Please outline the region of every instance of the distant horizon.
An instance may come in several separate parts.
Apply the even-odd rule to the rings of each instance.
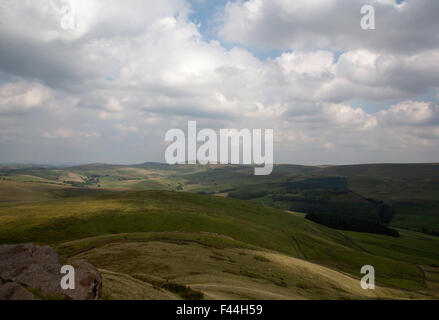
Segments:
[[[145,161],[147,162],[131,163],[123,163],[101,162],[89,162],[67,163],[36,163],[14,162],[6,163],[0,162],[0,166],[11,166],[15,165],[26,166],[46,166],[58,168],[65,168],[83,166],[101,165],[124,166],[135,166],[147,164],[156,164],[170,166],[185,166],[183,165],[192,166],[232,166],[253,167],[256,165],[238,164],[212,164],[204,165],[199,163],[195,164],[184,164],[170,165],[165,162]],[[352,166],[375,165],[439,165],[439,162],[370,162],[364,163],[357,163],[335,164],[309,164],[287,163],[274,163],[274,166],[300,166],[321,167],[330,166],[334,167],[339,166]]]

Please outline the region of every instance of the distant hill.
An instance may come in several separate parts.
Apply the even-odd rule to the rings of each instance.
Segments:
[[[432,234],[439,235],[439,164],[379,164],[328,166],[276,165],[271,176],[254,176],[253,166],[223,165],[180,165],[172,166],[160,163],[144,163],[137,165],[119,165],[97,164],[84,165],[67,168],[37,167],[14,167],[0,168],[0,179],[68,185],[82,188],[124,190],[158,190],[181,191],[226,196],[257,202],[278,208],[317,214],[332,214],[347,220],[349,216],[376,221],[386,226],[402,228]],[[306,181],[326,181],[344,181],[344,187],[326,185],[309,185]]]

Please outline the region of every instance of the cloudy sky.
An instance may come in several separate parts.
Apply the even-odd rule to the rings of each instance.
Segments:
[[[188,120],[197,120],[199,128],[273,128],[275,136],[275,163],[336,164],[383,162],[439,162],[439,0],[250,0],[246,1],[198,0],[0,0],[0,162],[49,163],[138,163],[148,161],[164,161],[166,132],[172,128],[186,128]],[[376,9],[376,30],[362,30],[360,8],[368,3]]]

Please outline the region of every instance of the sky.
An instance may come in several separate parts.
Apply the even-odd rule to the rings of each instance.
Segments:
[[[165,133],[172,128],[186,129],[188,121],[197,121],[198,128],[274,129],[274,163],[329,164],[439,162],[439,0],[250,0],[246,1],[208,0],[0,0],[0,163],[121,163],[164,162],[166,146]],[[360,8],[365,5],[373,5],[376,15],[376,30],[363,30],[360,25],[361,17]]]

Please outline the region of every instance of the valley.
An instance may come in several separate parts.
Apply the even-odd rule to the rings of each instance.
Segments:
[[[388,169],[386,179],[376,166],[364,179],[364,168],[346,168],[342,169],[289,166],[276,166],[272,176],[255,178],[250,167],[217,167],[181,166],[173,167],[157,164],[146,164],[138,166],[93,165],[69,168],[38,168],[0,169],[0,244],[24,243],[49,244],[65,259],[86,259],[100,270],[104,279],[104,299],[432,299],[439,298],[439,237],[421,231],[416,223],[411,224],[404,211],[395,210],[394,215],[386,225],[398,232],[398,237],[330,228],[305,218],[311,209],[327,216],[356,214],[382,223],[379,207],[384,205],[395,208],[409,192],[402,185],[392,193],[389,186],[407,178]],[[416,179],[408,176],[419,189],[408,202],[431,200],[430,212],[412,211],[407,216],[430,214],[429,226],[436,229],[434,167]],[[373,265],[376,270],[377,290],[362,290],[360,286],[360,270],[363,265]],[[309,207],[295,207],[298,203]],[[434,186],[427,190],[424,185]]]

